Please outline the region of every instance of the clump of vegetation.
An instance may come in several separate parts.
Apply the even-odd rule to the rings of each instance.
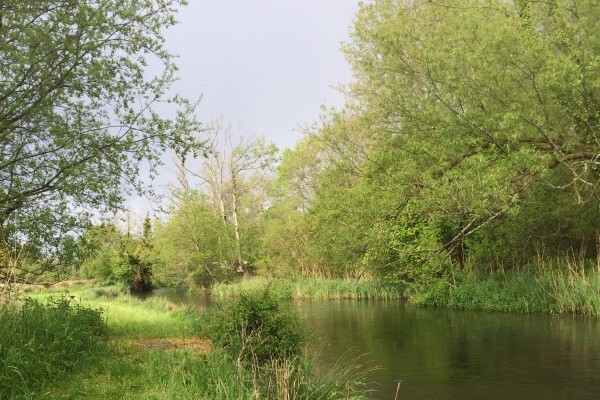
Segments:
[[[107,333],[107,327],[102,317],[102,311],[90,309],[74,302],[68,298],[62,297],[55,299],[49,299],[46,304],[30,299],[18,306],[13,304],[0,309],[0,398],[18,398],[28,396],[37,396],[44,385],[68,372],[77,370],[102,352],[104,340]]]
[[[225,307],[218,310],[210,318],[210,328],[208,333],[214,344],[225,349],[240,361],[264,364],[273,360],[281,360],[296,357],[300,355],[307,336],[305,330],[296,315],[283,310],[275,296],[268,291],[262,293],[244,294],[236,301]]]
[[[212,339],[217,351],[236,363],[241,377],[245,377],[245,384],[252,385],[255,398],[278,399],[286,398],[303,399],[336,399],[345,395],[349,396],[361,388],[365,371],[353,369],[352,365],[342,360],[327,374],[317,375],[314,361],[305,355],[303,350],[308,334],[297,316],[284,308],[269,290],[262,292],[242,295],[234,302],[214,312],[205,314],[203,318],[206,327],[204,332]]]
[[[536,262],[522,268],[506,270],[502,269],[485,273],[475,270],[465,270],[457,271],[450,276],[444,276],[414,287],[410,301],[414,304],[424,306],[439,306],[452,308],[525,313],[537,312],[554,313],[567,313],[600,316],[600,280],[598,272],[598,263],[582,257],[544,258],[539,256]]]
[[[103,223],[87,230],[81,239],[80,245],[86,255],[82,268],[84,275],[92,277],[121,283],[126,286],[131,293],[141,293],[150,291],[153,287],[151,278],[153,274],[152,269],[152,228],[150,219],[147,215],[144,221],[142,234],[137,236],[129,232],[121,232],[115,224]]]
[[[536,276],[532,271],[526,270],[500,271],[482,274],[471,271],[457,271],[453,277],[442,277],[431,281],[415,289],[415,294],[410,298],[411,303],[423,306],[439,306],[460,309],[474,309],[490,311],[515,312],[526,313],[547,311],[551,303],[551,298],[537,281]]]

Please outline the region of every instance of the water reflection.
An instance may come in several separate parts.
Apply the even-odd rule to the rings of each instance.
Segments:
[[[400,303],[364,302],[304,302],[299,306],[308,321],[327,342],[323,356],[329,363],[341,352],[351,347],[370,354],[371,359],[385,368],[376,371],[376,379],[381,386],[376,398],[393,399],[397,381],[402,381],[399,399],[527,399],[531,398],[550,399],[600,399],[600,382],[597,373],[600,362],[600,328],[598,321],[567,317],[555,318],[539,315],[515,315],[495,313],[466,312],[408,307]]]
[[[301,301],[293,304],[321,340],[313,342],[313,347],[319,351],[320,359],[324,364],[333,363],[351,348],[358,353],[368,353],[369,363],[383,367],[374,372],[376,392],[372,398],[390,400],[394,398],[398,381],[402,381],[399,399],[563,399],[600,399],[600,322],[596,319],[565,317],[555,318],[544,315],[521,315],[415,308],[397,302],[340,301]],[[210,302],[208,298],[167,291],[161,294],[169,297],[173,302]]]

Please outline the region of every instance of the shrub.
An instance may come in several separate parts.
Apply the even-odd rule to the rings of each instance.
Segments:
[[[268,290],[260,293],[244,294],[234,302],[211,313],[208,317],[208,335],[216,346],[221,346],[240,361],[263,363],[299,356],[306,339],[306,333],[295,314],[282,309],[276,298]]]

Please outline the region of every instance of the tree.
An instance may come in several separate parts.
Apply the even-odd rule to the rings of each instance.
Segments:
[[[124,248],[124,254],[127,268],[123,269],[127,272],[120,276],[128,285],[132,293],[141,293],[150,291],[152,288],[152,277],[153,273],[152,268],[151,253],[154,245],[153,243],[152,224],[148,213],[143,221],[142,234],[136,241],[131,238],[131,232],[127,231],[127,241]]]
[[[127,226],[123,229],[118,226],[116,221],[106,221],[85,230],[79,241],[79,247],[83,250],[84,256],[82,264],[83,273],[89,278],[111,280],[123,283],[131,293],[139,293],[146,292],[152,289],[152,277],[153,257],[152,250],[154,246],[151,221],[148,214],[144,219],[141,234],[132,232],[128,213],[127,216]]]
[[[276,177],[269,189],[270,205],[262,217],[262,222],[264,233],[261,237],[259,266],[263,271],[273,275],[282,275],[286,276],[298,274],[307,275],[322,272],[316,264],[311,250],[312,238],[307,212],[318,191],[318,178],[323,168],[321,157],[323,147],[320,142],[316,141],[314,136],[307,136],[298,142],[293,150],[287,149],[283,152],[281,162],[278,167]]]
[[[119,261],[124,234],[119,230],[115,224],[108,222],[103,222],[101,224],[88,228],[81,237],[80,242],[80,247],[84,250],[85,256],[82,266],[82,271],[85,276],[89,278],[103,279],[107,280],[113,278],[113,268]]]
[[[246,240],[241,239],[245,233],[250,233],[251,228],[258,224],[258,217],[264,208],[266,203],[264,186],[277,158],[278,149],[275,145],[266,143],[263,137],[247,137],[239,136],[236,141],[230,124],[222,118],[208,123],[206,147],[207,153],[199,169],[195,170],[187,168],[187,172],[200,179],[202,185],[208,188],[216,214],[220,217],[224,225],[232,225],[234,230],[236,249],[236,267],[239,272],[244,272],[244,265],[252,260],[247,259],[250,249],[256,246],[247,246],[252,235],[246,235]]]
[[[195,190],[181,190],[173,192],[168,221],[157,222],[154,233],[154,253],[153,274],[160,282],[168,284],[190,284],[203,287],[208,287],[212,284],[230,278],[234,271],[232,267],[236,259],[235,239],[231,227],[224,224],[219,216],[215,214],[208,196]]]
[[[29,1],[3,0],[0,5],[0,235],[9,248],[26,241],[38,258],[48,260],[36,272],[42,272],[59,263],[68,248],[64,238],[73,237],[75,229],[88,222],[90,212],[114,211],[122,205],[124,193],[151,191],[139,176],[140,170],[145,167],[152,176],[161,162],[161,156],[168,148],[184,155],[193,142],[191,133],[198,125],[193,116],[194,104],[177,96],[168,97],[167,92],[175,77],[176,65],[164,46],[163,29],[175,24],[174,13],[184,0]],[[0,276],[4,274],[7,264],[4,258],[0,264]],[[154,77],[149,72],[149,65],[160,72]]]
[[[346,112],[353,116],[354,129],[368,139],[368,159],[362,166],[365,184],[371,188],[373,208],[379,209],[370,235],[373,239],[366,254],[371,264],[381,266],[382,272],[415,268],[437,257],[461,265],[465,262],[465,239],[519,210],[534,186],[538,190],[571,192],[574,206],[598,197],[600,148],[600,74],[596,66],[600,60],[600,35],[594,22],[600,13],[594,1],[538,1],[466,0],[426,2],[379,0],[362,6],[349,44],[344,48],[357,77],[348,94],[351,100]]]
[[[271,204],[264,216],[264,235],[261,246],[262,253],[261,266],[272,273],[318,276],[359,276],[363,269],[362,259],[365,251],[365,241],[371,225],[373,210],[363,182],[364,174],[363,167],[368,164],[369,138],[362,136],[360,131],[356,130],[352,116],[333,111],[324,116],[294,148],[284,152],[275,182],[271,191]]]

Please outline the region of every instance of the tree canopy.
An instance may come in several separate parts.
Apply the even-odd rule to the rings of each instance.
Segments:
[[[280,207],[294,217],[280,232],[293,231],[290,222],[308,238],[302,246],[312,261],[337,274],[366,270],[386,279],[417,282],[443,273],[449,265],[497,263],[501,266],[522,265],[530,261],[539,247],[550,253],[584,250],[587,255],[595,254],[595,239],[600,226],[598,215],[598,164],[600,160],[599,90],[600,37],[594,22],[600,12],[592,1],[517,1],[487,0],[429,1],[377,0],[362,5],[355,21],[351,41],[343,47],[356,79],[346,88],[347,102],[345,109],[334,113],[284,160],[281,177],[289,186],[287,204],[302,201],[295,211]],[[298,189],[310,188],[309,196],[297,197]],[[308,157],[304,157],[308,143],[312,143]]]
[[[572,194],[571,212],[580,204],[595,202],[599,180],[598,169],[600,150],[598,71],[600,34],[594,25],[600,11],[592,1],[531,1],[469,0],[424,2],[381,0],[362,6],[350,42],[345,49],[357,77],[349,92],[350,102],[349,112],[356,121],[354,129],[373,139],[363,181],[367,187],[376,188],[382,214],[377,221],[383,228],[372,253],[382,254],[381,243],[388,243],[387,259],[378,261],[389,267],[391,253],[398,261],[407,257],[411,265],[445,253],[461,258],[465,239],[507,214],[518,213],[535,185],[537,192],[568,191]]]
[[[450,1],[376,0],[361,5],[345,53],[356,78],[346,89],[347,103],[343,109],[327,112],[317,126],[292,149],[284,152],[276,172],[277,149],[261,140],[234,140],[228,127],[218,123],[205,131],[204,157],[196,168],[180,163],[180,179],[184,190],[175,194],[169,221],[156,223],[151,257],[164,280],[205,285],[231,278],[235,266],[255,265],[258,272],[277,276],[304,275],[360,277],[369,274],[386,280],[418,285],[455,276],[458,268],[481,272],[528,266],[541,255],[555,257],[577,253],[590,260],[597,256],[600,227],[600,33],[596,26],[600,11],[593,0],[454,0]],[[118,130],[102,125],[93,134],[74,123],[79,105],[92,107],[96,98],[119,107],[96,114],[95,121],[119,117],[129,119],[131,102],[111,91],[92,97],[93,80],[85,79],[64,88],[60,102],[69,112],[55,106],[42,107],[37,119],[23,119],[16,128],[1,132],[23,132],[22,154],[32,154],[51,167],[27,164],[29,157],[14,156],[23,166],[3,170],[9,194],[44,181],[23,177],[56,170],[55,161],[74,173],[56,177],[57,186],[23,198],[31,204],[49,203],[51,216],[71,216],[75,206],[119,204],[118,178],[94,180],[94,169],[127,176],[135,189],[140,180],[120,168],[135,167],[140,156],[154,162],[161,146],[187,147],[185,133],[195,125],[181,121],[183,129],[145,109],[130,131],[124,123]],[[96,154],[82,165],[68,163],[100,145],[91,141],[119,138],[118,151]],[[170,79],[170,57],[164,54],[167,75],[146,86],[140,83],[118,88],[130,94],[149,93]],[[73,147],[57,140],[72,131],[82,132],[82,147]],[[33,215],[35,206],[12,212],[6,205],[7,215]],[[202,183],[195,188],[187,181],[186,172]],[[138,66],[137,48],[126,53]],[[119,47],[109,58],[123,56]],[[42,136],[41,148],[32,143]],[[88,112],[78,117],[87,122]],[[99,54],[108,58],[106,47]]]
[[[170,0],[32,1],[5,0],[0,3],[0,231],[7,247],[27,243],[29,256],[39,255],[55,264],[74,256],[64,241],[75,229],[89,220],[89,213],[114,210],[121,206],[127,193],[151,190],[140,171],[155,172],[165,150],[172,149],[183,155],[193,143],[192,133],[198,125],[193,115],[195,105],[177,96],[168,96],[169,87],[175,79],[176,66],[164,43],[163,30],[174,24],[176,9],[186,1]],[[150,71],[159,71],[154,77]]]

